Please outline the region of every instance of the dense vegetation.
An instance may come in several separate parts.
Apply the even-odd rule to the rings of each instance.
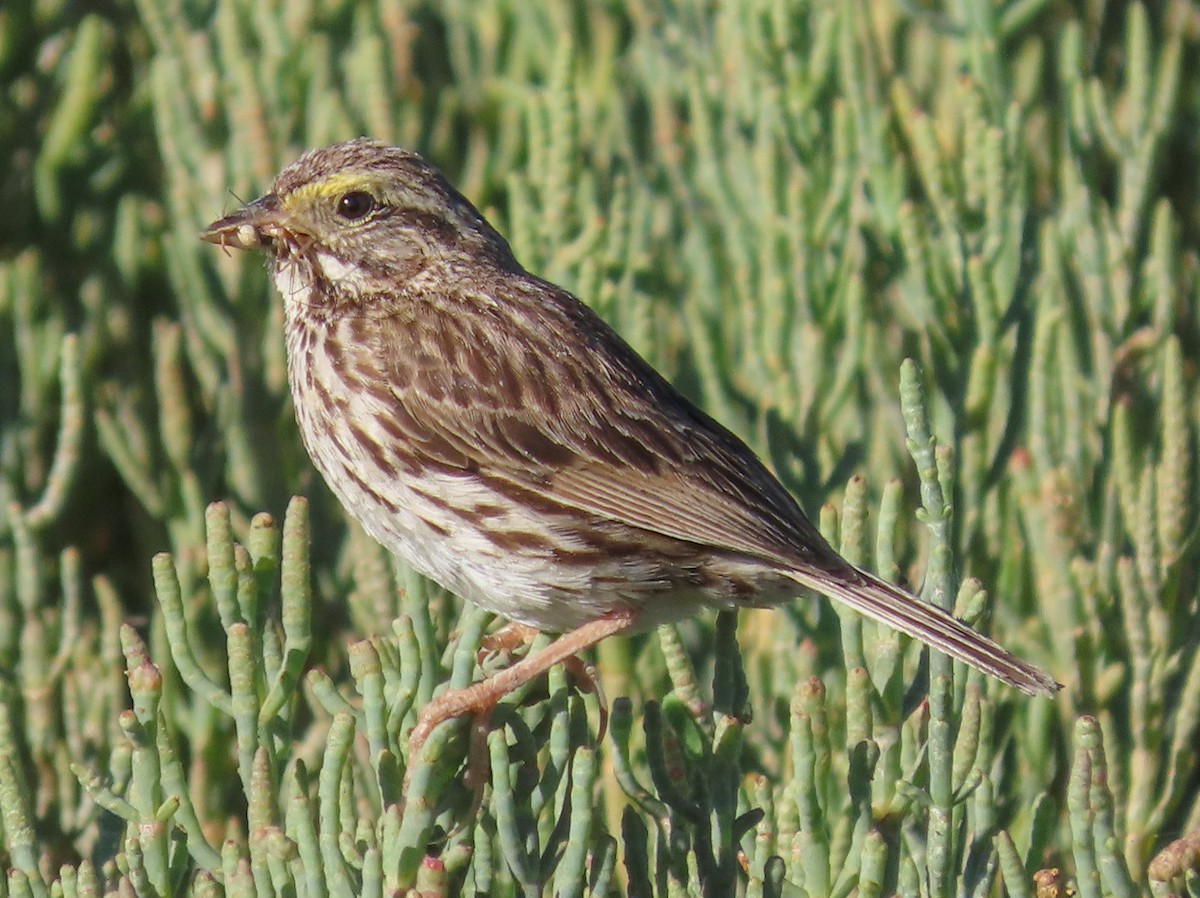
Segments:
[[[515,894],[986,895],[1197,895],[1200,851],[1200,675],[1196,483],[1200,134],[1200,7],[1190,0],[1149,3],[954,0],[945,4],[762,0],[588,2],[272,0],[6,0],[0,8],[0,865],[0,897],[105,894]],[[502,228],[525,266],[578,292],[689,394],[758,449],[847,555],[887,576],[956,598],[959,612],[1066,684],[1057,700],[1026,699],[808,597],[785,611],[713,616],[602,646],[597,663],[612,712],[608,737],[598,742],[599,702],[560,671],[504,703],[487,746],[492,770],[477,815],[462,774],[466,731],[443,727],[420,760],[403,756],[414,712],[441,684],[478,679],[477,646],[490,621],[415,576],[348,524],[301,450],[285,387],[280,304],[258,259],[223,255],[196,235],[306,148],[365,133],[414,147],[438,164]]]

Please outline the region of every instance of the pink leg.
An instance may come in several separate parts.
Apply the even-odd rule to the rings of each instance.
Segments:
[[[583,693],[596,695],[599,706],[600,723],[597,740],[602,741],[607,731],[608,709],[606,698],[598,674],[593,665],[585,661],[577,655],[572,655],[561,662],[575,684]],[[480,662],[491,652],[513,652],[520,648],[529,646],[541,633],[534,628],[517,622],[508,622],[496,631],[483,637],[479,658]]]
[[[549,670],[554,665],[562,663],[606,638],[629,629],[635,621],[635,612],[622,610],[590,622],[562,636],[541,650],[524,658],[487,679],[464,688],[447,691],[436,697],[423,708],[409,737],[408,752],[408,767],[410,773],[425,742],[437,726],[450,719],[469,714],[486,719],[501,698]]]

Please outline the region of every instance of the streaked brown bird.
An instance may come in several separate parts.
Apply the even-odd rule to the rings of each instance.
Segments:
[[[309,454],[336,496],[373,537],[439,584],[486,609],[533,628],[566,635],[490,679],[436,698],[423,713],[416,739],[450,716],[488,711],[503,694],[609,635],[655,627],[709,606],[726,609],[778,605],[812,588],[1029,694],[1054,692],[1056,681],[951,616],[844,560],[823,539],[796,502],[743,442],[686,399],[574,295],[522,269],[504,239],[438,171],[413,152],[360,139],[309,152],[280,172],[269,193],[208,227],[202,238],[222,246],[264,249],[285,304],[289,378],[298,425]]]

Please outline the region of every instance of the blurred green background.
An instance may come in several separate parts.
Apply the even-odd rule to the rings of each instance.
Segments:
[[[102,894],[628,894],[1129,896],[1200,893],[1200,676],[1196,486],[1200,3],[655,0],[605,2],[249,0],[3,0],[0,16],[0,864],[0,897]],[[612,706],[611,736],[597,741],[598,702],[560,672],[503,704],[486,747],[491,772],[477,813],[462,774],[466,731],[443,727],[420,759],[405,756],[415,712],[441,684],[479,679],[476,648],[487,621],[396,563],[348,524],[301,450],[287,395],[280,304],[259,258],[227,256],[196,238],[204,225],[259,193],[303,149],[363,134],[417,148],[498,225],[526,267],[577,292],[686,392],[757,448],[847,556],[891,578],[957,594],[959,612],[1066,684],[1057,700],[1026,699],[810,598],[785,611],[698,620],[601,647],[598,667]]]

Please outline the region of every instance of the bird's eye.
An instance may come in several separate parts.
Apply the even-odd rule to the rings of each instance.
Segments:
[[[343,195],[338,201],[337,214],[344,219],[350,221],[361,219],[373,210],[376,206],[375,200],[369,193],[362,191],[352,191]]]

